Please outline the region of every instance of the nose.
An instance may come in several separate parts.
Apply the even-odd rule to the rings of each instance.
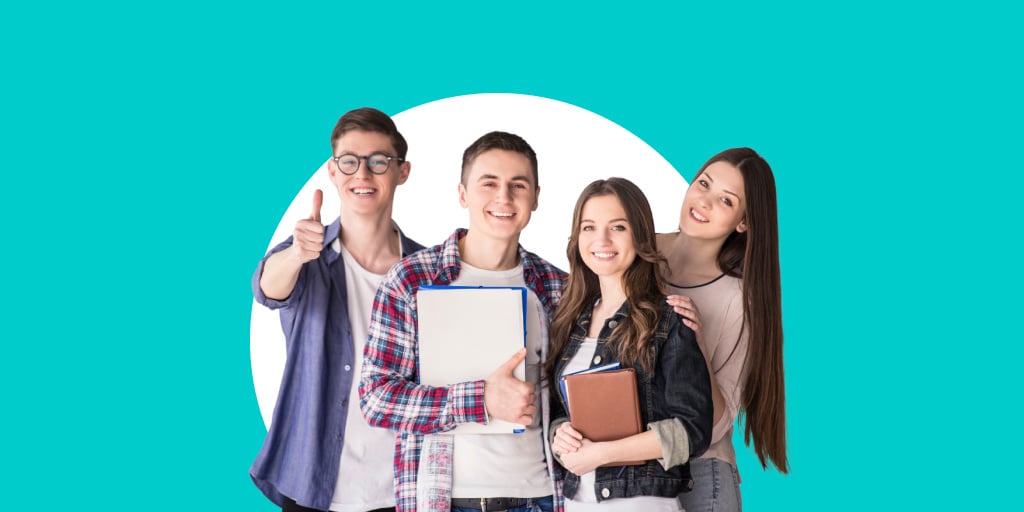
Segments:
[[[697,196],[696,201],[697,206],[703,209],[708,209],[711,203],[709,198],[706,194],[701,194]]]
[[[511,185],[507,184],[500,185],[497,195],[497,199],[503,202],[511,202],[512,198],[512,189]]]
[[[360,176],[369,177],[374,174],[370,171],[369,157],[359,157],[357,164],[357,168],[354,176]]]

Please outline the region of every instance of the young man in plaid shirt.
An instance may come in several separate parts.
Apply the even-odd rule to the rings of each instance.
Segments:
[[[404,258],[388,272],[375,298],[359,391],[361,408],[369,424],[398,431],[395,458],[396,507],[398,511],[507,510],[519,512],[561,510],[561,498],[548,443],[547,389],[539,389],[540,367],[548,349],[547,326],[561,295],[565,273],[519,246],[519,236],[537,207],[539,190],[536,153],[520,136],[502,132],[491,132],[481,137],[464,151],[459,196],[460,203],[470,214],[469,230],[458,229],[444,243]],[[527,347],[491,373],[487,379],[441,387],[417,385],[417,289],[425,285],[524,286],[528,289]],[[461,423],[487,423],[491,417],[529,426],[523,434],[462,435],[456,436],[442,434]],[[512,369],[526,358],[526,382],[513,378]]]

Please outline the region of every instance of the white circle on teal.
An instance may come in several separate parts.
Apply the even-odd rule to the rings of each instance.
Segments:
[[[478,137],[493,130],[506,131],[522,136],[537,152],[540,190],[538,209],[519,239],[522,246],[568,271],[565,253],[575,203],[582,189],[592,181],[615,176],[630,179],[642,189],[651,204],[658,232],[675,231],[680,204],[687,185],[681,174],[651,146],[621,126],[597,114],[573,105],[543,97],[515,94],[474,94],[443,99],[421,105],[392,116],[409,145],[407,158],[412,164],[409,180],[397,189],[393,217],[406,235],[428,247],[444,241],[457,227],[468,227],[468,213],[459,205],[457,189],[460,178],[462,152]],[[277,313],[254,302],[251,316],[250,345],[253,380],[262,418],[269,428],[285,361],[285,344]],[[325,147],[325,159],[290,204],[273,235],[268,250],[290,236],[296,222],[309,215],[314,189],[324,190],[322,217],[325,224],[332,222],[340,211],[339,197],[328,179],[326,160],[331,156]]]

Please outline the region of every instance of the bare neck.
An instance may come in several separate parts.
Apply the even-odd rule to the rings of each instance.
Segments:
[[[400,237],[391,220],[389,215],[377,215],[373,216],[357,215],[351,215],[342,219],[340,237],[342,243],[358,264],[371,273],[383,274],[402,257]]]
[[[658,235],[657,241],[658,247],[667,260],[667,271],[664,276],[669,283],[681,286],[693,286],[705,283],[721,275],[722,271],[719,267],[717,257],[725,240],[705,240],[692,238],[680,232]]]
[[[595,317],[599,311],[602,317],[606,318],[614,314],[626,300],[626,295],[622,285],[622,275],[616,275],[614,276],[599,276],[599,281],[601,292],[601,302],[595,309]]]
[[[588,332],[589,337],[596,338],[600,336],[600,333],[607,319],[614,315],[626,300],[625,293],[621,281],[621,275],[615,276],[599,276],[599,281],[601,292],[601,298],[599,303],[594,307]]]
[[[518,238],[511,240],[502,240],[483,237],[470,230],[459,242],[460,259],[472,266],[485,270],[498,271],[511,269],[519,265]]]

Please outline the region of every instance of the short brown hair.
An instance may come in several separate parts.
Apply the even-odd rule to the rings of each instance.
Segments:
[[[388,115],[381,111],[370,107],[363,107],[346,112],[337,122],[332,132],[330,141],[333,154],[337,140],[350,131],[361,131],[381,133],[389,137],[398,158],[405,159],[408,147],[406,140],[398,130],[394,122]]]
[[[530,163],[535,187],[539,185],[537,156],[531,146],[520,136],[506,132],[492,131],[480,137],[465,150],[463,156],[460,183],[466,184],[468,169],[479,155],[487,151],[497,149],[519,153],[526,157]]]

